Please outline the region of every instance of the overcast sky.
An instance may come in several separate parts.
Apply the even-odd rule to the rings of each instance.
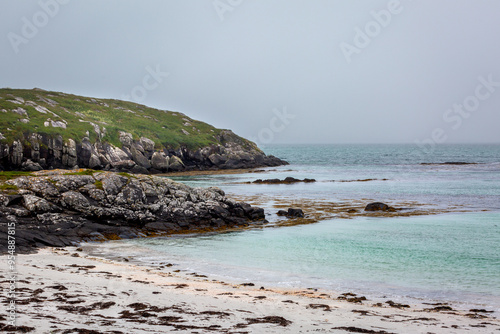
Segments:
[[[162,109],[179,111],[220,128],[228,128],[259,143],[303,143],[482,142],[500,142],[500,0],[384,0],[380,1],[326,0],[73,0],[12,1],[0,0],[0,87],[23,88],[40,88],[102,98],[126,99]]]

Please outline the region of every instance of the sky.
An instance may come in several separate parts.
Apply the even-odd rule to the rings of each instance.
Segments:
[[[226,128],[261,145],[287,143],[410,143],[429,146],[437,143],[500,143],[500,19],[500,0],[388,0],[166,0],[66,0],[14,1],[0,0],[0,87],[21,88],[38,88],[100,98],[125,99],[161,109],[177,111],[220,128]]]

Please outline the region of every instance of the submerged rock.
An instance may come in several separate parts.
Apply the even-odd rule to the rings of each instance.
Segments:
[[[389,206],[389,205],[379,202],[369,203],[365,208],[365,211],[392,211],[390,212],[396,211],[395,208]]]
[[[277,213],[278,216],[283,216],[297,218],[303,218],[304,216],[303,210],[299,209],[289,208],[287,211],[283,210],[279,210]]]
[[[261,180],[263,179],[258,179],[252,182],[252,183],[257,184],[288,184],[304,182],[305,183],[309,183],[316,182],[316,180],[314,179],[310,179],[306,178],[302,180],[291,177],[286,177],[286,178],[282,180],[275,178],[277,179],[267,179]]]

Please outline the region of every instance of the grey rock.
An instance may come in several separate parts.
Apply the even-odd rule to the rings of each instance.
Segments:
[[[83,187],[86,187],[90,185],[95,187],[94,184],[96,181],[93,176],[89,175],[55,175],[50,178],[55,184],[56,188],[60,191],[66,191],[73,190],[75,191]]]
[[[77,157],[76,144],[74,140],[73,139],[69,139],[67,143],[64,144],[62,151],[62,164],[69,167],[73,167],[78,164],[77,163],[78,161]],[[91,158],[92,160],[92,155]],[[90,161],[89,164],[90,166]]]
[[[217,166],[220,165],[224,164],[227,160],[227,156],[223,156],[219,154],[213,154],[208,157],[208,158],[212,164]]]
[[[21,166],[21,169],[24,171],[39,171],[43,169],[40,165],[39,163],[34,162],[30,159],[27,159],[27,161],[23,162]]]
[[[28,140],[31,146],[31,160],[37,162],[39,162],[40,158],[40,143],[42,139],[42,136],[38,134],[31,134],[28,138]]]
[[[133,142],[133,137],[131,133],[124,132],[120,131],[119,134],[119,141],[126,147],[131,147],[131,146]]]
[[[105,203],[106,197],[106,192],[105,194],[104,190],[98,189],[90,189],[88,192],[89,197],[94,200],[102,203],[103,204]]]
[[[395,211],[395,209],[386,204],[379,202],[369,203],[365,208],[365,211]]]
[[[53,204],[42,198],[32,195],[23,195],[24,206],[28,211],[33,212],[47,212],[57,210],[57,207]]]
[[[129,156],[122,150],[119,148],[115,147],[111,145],[105,145],[104,148],[104,154],[106,158],[110,163],[114,163],[119,162],[123,160],[129,160]]]
[[[75,191],[66,191],[68,192],[64,192],[61,196],[61,201],[62,205],[68,208],[74,209],[78,211],[85,211],[90,205],[90,204],[87,198],[79,192]]]
[[[95,176],[97,180],[102,182],[103,189],[107,195],[117,195],[128,182],[129,180],[127,177],[115,174],[116,173],[102,173]]]
[[[140,143],[144,148],[145,151],[153,152],[155,147],[155,142],[150,139],[143,137],[140,138]]]
[[[304,213],[302,209],[289,208],[287,211],[283,210],[279,210],[277,213],[277,215],[281,216],[285,216],[291,218],[302,218],[304,217]]]
[[[132,160],[122,160],[124,161],[113,162],[111,163],[112,167],[116,170],[130,170],[137,164]]]
[[[163,171],[167,171],[169,167],[169,160],[167,156],[162,152],[156,152],[152,154],[151,163],[152,167],[158,170]]]
[[[63,140],[62,136],[55,136],[57,137],[48,140],[48,146],[49,150],[51,150],[55,161],[56,161],[60,162],[62,158]]]
[[[12,146],[12,150],[11,157],[10,155],[12,165],[16,166],[20,166],[22,162],[23,158],[23,146],[19,140],[17,140],[13,142]]]
[[[152,232],[171,232],[213,227],[245,225],[252,221],[265,221],[263,209],[258,208],[226,198],[223,191],[217,188],[192,188],[165,178],[142,175],[127,177],[112,172],[96,172],[91,175],[67,175],[56,172],[44,172],[44,176],[24,176],[7,182],[18,186],[20,195],[7,196],[0,193],[0,227],[10,217],[18,222],[16,234],[19,239],[19,252],[28,252],[38,247],[67,245],[86,240],[103,240],[109,235],[118,235],[126,238],[139,236]],[[7,251],[0,247],[0,253]]]
[[[180,158],[176,156],[171,156],[169,159],[169,170],[174,171],[180,171],[184,169],[185,168],[184,164]]]
[[[147,169],[148,169],[152,166],[151,165],[149,161],[143,154],[139,148],[142,148],[142,146],[136,145],[135,144],[131,146],[130,151],[134,162],[138,165]]]
[[[24,109],[20,107],[17,108],[12,110],[12,112],[13,112],[20,115],[20,116],[27,117],[28,117],[28,115],[25,109]]]
[[[131,183],[127,184],[118,195],[115,200],[115,204],[121,205],[125,204],[132,205],[142,204],[146,201],[146,197],[143,191],[138,182],[134,184],[135,183]]]

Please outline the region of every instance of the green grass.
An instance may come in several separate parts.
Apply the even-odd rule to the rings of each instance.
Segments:
[[[20,189],[17,186],[3,183],[1,184],[0,185],[0,191],[9,193],[16,192]]]
[[[117,174],[124,177],[127,177],[128,179],[135,178],[137,179],[137,177],[128,173],[124,172],[121,172],[117,173]]]
[[[96,171],[91,169],[87,169],[82,171],[76,172],[72,172],[66,173],[63,175],[88,175],[93,176],[93,175]]]
[[[0,172],[0,182],[4,182],[8,180],[14,179],[21,176],[34,176],[32,172],[16,171],[2,171],[4,172]]]
[[[0,192],[7,193],[5,194],[12,195],[17,194],[19,190],[17,186],[9,184],[7,184],[4,182],[22,176],[32,176],[34,175],[30,172],[12,171],[2,171],[4,172],[0,172]]]
[[[95,99],[94,103],[91,98],[56,92],[4,88],[0,90],[0,132],[6,139],[0,141],[10,143],[15,140],[22,140],[26,142],[27,135],[31,133],[45,134],[51,137],[62,135],[64,142],[71,138],[78,142],[89,134],[89,139],[93,143],[99,140],[94,128],[89,122],[99,125],[101,131],[105,128],[105,134],[102,140],[121,148],[119,137],[119,131],[130,132],[135,140],[145,137],[155,141],[156,149],[169,148],[176,149],[182,146],[191,149],[196,149],[219,143],[217,137],[222,130],[216,128],[206,123],[194,120],[180,113],[160,110],[131,102],[108,99]],[[16,97],[20,97],[27,101],[31,101],[53,112],[44,114],[38,111],[32,106],[11,102]],[[54,121],[67,121],[67,129],[43,125],[49,118]],[[18,120],[25,117],[11,111],[20,107],[25,109],[29,117],[29,124],[22,123]],[[57,104],[52,106],[43,99],[50,99]],[[189,132],[190,135],[183,134],[183,130]],[[247,144],[251,143],[239,137]]]
[[[93,184],[95,185],[97,189],[104,190],[102,181],[98,180],[95,180],[97,181]]]

